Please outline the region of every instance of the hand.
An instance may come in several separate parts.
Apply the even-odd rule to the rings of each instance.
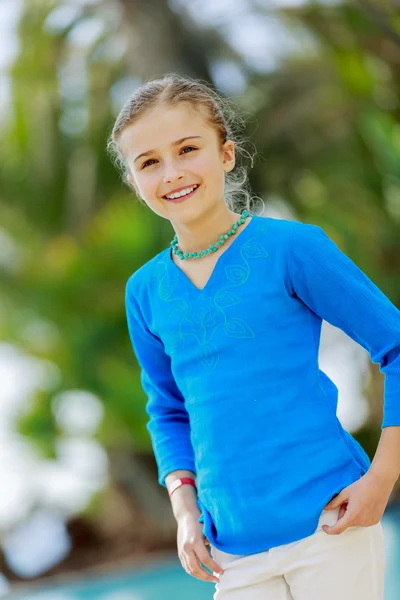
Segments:
[[[211,544],[202,533],[203,525],[192,515],[186,515],[178,520],[178,526],[177,541],[179,558],[183,567],[187,573],[201,580],[219,583],[218,577],[210,574],[199,564],[202,563],[212,571],[220,574],[224,572],[221,567],[212,559],[206,546]]]
[[[390,495],[394,484],[368,471],[364,476],[345,488],[325,506],[325,510],[330,510],[340,507],[337,522],[333,525],[323,525],[322,527],[327,534],[338,534],[344,532],[348,527],[361,526],[367,527],[378,523],[382,517],[386,507]]]

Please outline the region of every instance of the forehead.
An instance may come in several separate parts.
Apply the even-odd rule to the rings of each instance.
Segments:
[[[125,128],[120,137],[120,145],[123,152],[128,158],[134,157],[141,153],[151,149],[160,149],[168,147],[174,141],[187,135],[200,135],[203,137],[209,137],[213,135],[214,131],[207,122],[203,113],[184,103],[182,103],[174,107],[169,107],[161,106],[153,108],[146,112],[132,124]]]

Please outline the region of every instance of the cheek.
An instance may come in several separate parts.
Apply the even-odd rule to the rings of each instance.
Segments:
[[[152,174],[147,174],[146,177],[139,178],[138,184],[141,192],[144,197],[152,197],[156,192],[158,185],[159,185],[158,178]]]
[[[218,166],[217,157],[207,156],[200,156],[193,163],[192,167],[202,178],[210,180],[220,180],[220,169]]]

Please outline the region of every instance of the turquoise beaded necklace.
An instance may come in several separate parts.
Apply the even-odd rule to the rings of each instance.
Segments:
[[[203,250],[199,252],[194,252],[190,253],[186,252],[184,253],[177,247],[178,241],[177,235],[176,234],[170,244],[173,250],[174,254],[178,256],[181,260],[185,260],[193,258],[199,258],[210,253],[215,252],[224,244],[226,239],[230,236],[235,234],[239,226],[245,223],[246,218],[250,216],[246,209],[243,209],[241,213],[241,218],[231,226],[233,227],[225,233],[220,235],[220,239],[214,244],[210,244],[209,248]]]

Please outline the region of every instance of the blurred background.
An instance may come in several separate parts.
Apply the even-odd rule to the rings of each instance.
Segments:
[[[400,307],[400,6],[397,0],[337,1],[333,0],[0,0],[0,491],[0,596],[25,600],[135,600],[212,598],[215,585],[194,579],[183,570],[176,552],[176,527],[166,490],[159,485],[146,424],[145,401],[125,321],[124,290],[129,274],[169,244],[174,234],[169,222],[157,217],[125,187],[104,149],[116,116],[130,93],[145,80],[173,71],[210,81],[249,114],[247,133],[259,152],[250,176],[253,192],[265,201],[264,215],[318,224],[362,268],[396,306]],[[382,427],[383,376],[364,350],[341,331],[324,322],[319,365],[339,387],[339,419],[373,458]],[[400,598],[400,495],[397,483],[383,519],[388,564],[385,600]]]

